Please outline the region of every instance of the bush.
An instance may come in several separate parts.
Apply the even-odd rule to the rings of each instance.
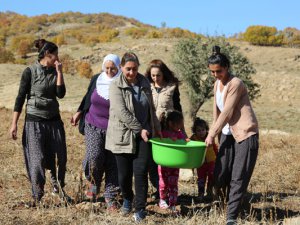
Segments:
[[[75,64],[75,60],[73,59],[72,58],[70,55],[66,54],[61,54],[59,58],[63,66],[63,73],[74,75],[76,72]]]
[[[285,28],[282,33],[283,33],[284,37],[284,44],[285,44],[291,47],[300,47],[300,30],[299,30],[295,28],[287,27],[289,28]]]
[[[243,36],[244,36],[244,40],[254,45],[267,46],[279,46],[283,44],[283,34],[277,31],[278,30],[274,27],[262,26],[251,26],[247,28],[247,29]]]
[[[130,27],[132,28],[128,28],[125,30],[125,34],[130,36],[135,39],[139,39],[140,38],[145,37],[148,31],[148,29],[144,28],[140,28]]]
[[[188,30],[186,30],[179,28],[167,28],[169,29],[165,29],[166,36],[170,38],[196,38],[197,36],[197,34],[192,32]]]
[[[101,42],[110,42],[116,37],[119,35],[119,31],[115,29],[105,29],[107,30],[103,30],[103,31],[100,35],[98,39],[100,43]]]
[[[163,33],[160,31],[153,30],[151,31],[147,34],[147,38],[163,38]]]
[[[237,47],[233,46],[226,42],[225,38],[218,37],[216,38],[193,38],[180,40],[174,49],[172,57],[173,63],[180,77],[188,87],[187,91],[188,93],[190,105],[190,118],[194,120],[196,115],[203,103],[213,96],[213,89],[214,77],[210,75],[207,63],[208,59],[212,53],[212,47],[216,45],[220,46],[223,54],[227,55],[231,63],[231,72],[242,79],[247,87],[251,100],[259,95],[259,85],[253,82],[251,78],[251,75],[256,72],[255,70],[248,60],[239,52]]]
[[[4,48],[0,47],[0,63],[7,63],[9,62],[13,63],[15,62],[15,58],[12,52],[7,50]]]
[[[85,61],[81,61],[77,63],[76,68],[77,71],[81,77],[85,77],[89,79],[92,77],[93,73],[93,71],[92,71],[90,63],[89,63]]]

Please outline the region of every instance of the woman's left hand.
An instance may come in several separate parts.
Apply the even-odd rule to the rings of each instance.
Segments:
[[[54,62],[57,73],[62,73],[62,63],[58,60],[57,60]]]

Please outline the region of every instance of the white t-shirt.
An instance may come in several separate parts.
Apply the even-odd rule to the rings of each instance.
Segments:
[[[227,87],[227,85],[225,85],[222,92],[220,90],[220,82],[218,79],[217,83],[216,98],[216,104],[220,111],[222,112],[224,108],[224,96],[225,90]],[[231,133],[229,124],[228,123],[223,127],[222,132],[225,135],[229,135],[233,134]]]

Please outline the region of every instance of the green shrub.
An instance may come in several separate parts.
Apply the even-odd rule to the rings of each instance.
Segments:
[[[274,27],[262,26],[249,26],[243,36],[245,41],[246,41],[254,45],[267,46],[279,46],[283,44],[283,37],[284,37],[282,33],[277,31],[278,30]]]

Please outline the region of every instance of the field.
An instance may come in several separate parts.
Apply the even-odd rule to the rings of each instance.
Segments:
[[[299,131],[300,123],[300,93],[298,89],[300,85],[300,64],[299,49],[266,47],[257,47],[238,42],[233,44],[238,45],[242,51],[254,65],[257,71],[253,79],[261,85],[261,97],[254,101],[253,105],[259,121],[260,129],[260,148],[257,164],[248,191],[247,198],[250,202],[242,213],[239,223],[246,224],[300,224],[300,135]],[[66,177],[66,192],[75,199],[76,203],[72,204],[64,204],[50,194],[51,189],[48,181],[46,185],[46,194],[44,198],[44,205],[36,208],[25,208],[23,202],[30,200],[31,190],[26,174],[21,143],[22,128],[24,122],[23,113],[19,122],[18,141],[13,141],[7,136],[11,121],[12,109],[17,92],[21,73],[25,67],[24,65],[0,64],[0,122],[0,172],[0,218],[1,224],[133,224],[132,216],[123,217],[118,213],[107,213],[103,202],[92,203],[81,201],[84,190],[85,181],[81,169],[81,164],[84,153],[84,140],[76,128],[71,127],[69,120],[76,109],[87,87],[89,80],[77,76],[65,75],[65,80],[67,87],[67,95],[60,103],[67,136],[68,156],[68,169]],[[188,182],[180,181],[179,190],[179,203],[178,207],[181,211],[181,215],[177,217],[171,217],[160,210],[153,201],[149,199],[147,224],[225,224],[225,212],[223,207],[217,207],[217,203],[196,203],[193,198],[197,192],[195,178]],[[68,46],[63,46],[60,51],[67,53],[78,59],[83,56],[88,56],[92,58],[94,72],[98,72],[101,65],[101,61],[106,54],[113,52],[121,55],[127,50],[133,50],[140,57],[141,65],[140,72],[144,73],[147,63],[154,58],[162,58],[172,69],[171,58],[171,52],[175,40],[138,40],[134,41],[125,39],[122,43],[105,44],[89,47],[80,45]],[[199,111],[200,116],[211,122],[211,101],[207,101]],[[184,113],[187,114],[189,106],[183,84],[180,88]],[[188,120],[185,126],[188,132],[191,125]]]

